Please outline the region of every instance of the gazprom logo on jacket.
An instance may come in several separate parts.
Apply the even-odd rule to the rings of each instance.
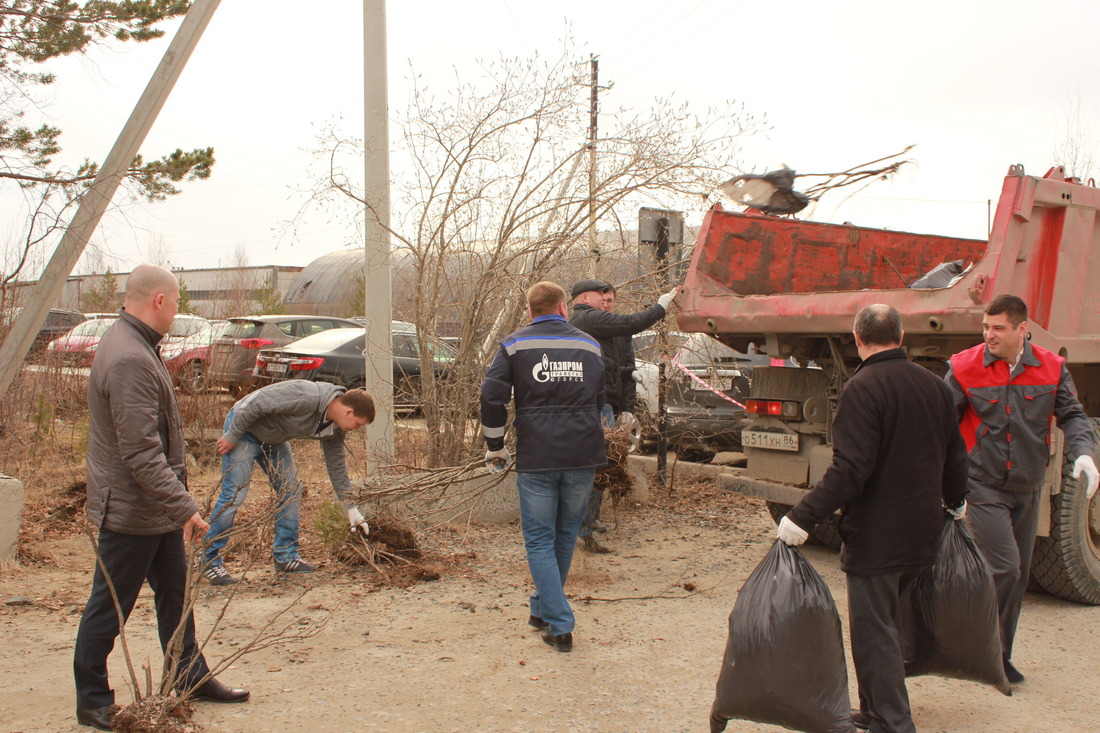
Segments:
[[[551,361],[546,354],[543,354],[541,362],[537,363],[532,370],[532,376],[535,381],[541,383],[557,381],[584,381],[583,363],[578,361]]]

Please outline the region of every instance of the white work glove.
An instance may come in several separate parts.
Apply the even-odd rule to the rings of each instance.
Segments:
[[[657,301],[667,312],[671,303],[678,293],[679,287],[677,286],[667,293],[660,296]]]
[[[1080,455],[1075,462],[1072,477],[1078,480],[1083,473],[1085,475],[1087,487],[1086,498],[1090,499],[1095,495],[1100,484],[1100,473],[1092,457],[1088,455]]]
[[[967,502],[964,500],[959,506],[953,509],[946,506],[946,511],[952,516],[955,521],[965,518],[967,507]]]
[[[499,472],[505,469],[510,459],[510,454],[506,448],[494,451],[486,451],[484,459],[487,467],[493,472]]]
[[[631,377],[636,383],[641,384],[643,381],[643,376],[639,370],[636,369],[631,372]]]
[[[777,536],[779,540],[790,546],[795,546],[803,544],[808,538],[809,534],[786,516],[784,516],[779,523],[777,530]]]
[[[346,510],[346,515],[352,529],[359,532],[364,537],[369,536],[369,525],[358,508],[354,506]]]

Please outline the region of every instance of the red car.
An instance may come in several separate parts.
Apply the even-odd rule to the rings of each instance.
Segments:
[[[49,343],[46,350],[48,358],[60,361],[71,366],[90,367],[94,358],[96,349],[102,336],[110,325],[116,320],[117,316],[109,318],[98,318],[80,323],[63,336]]]
[[[211,347],[214,341],[223,334],[229,321],[214,321],[179,340],[165,340],[160,347],[160,354],[176,385],[183,392],[189,394],[198,394],[206,390],[206,376],[209,364]]]

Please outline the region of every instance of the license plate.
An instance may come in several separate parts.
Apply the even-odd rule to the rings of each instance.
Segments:
[[[268,363],[266,366],[266,371],[271,374],[283,374],[287,373],[287,365],[283,363]]]
[[[799,434],[773,432],[751,431],[742,431],[742,446],[749,447],[775,450],[798,451],[799,447]]]

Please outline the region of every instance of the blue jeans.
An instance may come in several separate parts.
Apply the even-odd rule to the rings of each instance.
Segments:
[[[277,505],[274,528],[273,556],[276,562],[286,562],[298,558],[299,521],[301,489],[289,443],[264,444],[249,433],[245,433],[231,451],[222,456],[223,475],[219,497],[212,512],[206,540],[210,543],[206,553],[206,561],[211,564],[222,564],[218,556],[228,541],[237,509],[242,505],[247,495],[253,467],[258,462],[268,478],[275,493]],[[225,429],[231,425],[233,410],[226,417]]]
[[[516,481],[520,502],[521,521],[530,573],[536,589],[530,600],[530,614],[548,622],[550,634],[559,635],[573,631],[575,622],[574,615],[564,592],[564,585],[569,572],[578,532],[594,480],[594,469],[550,472],[518,472]]]

